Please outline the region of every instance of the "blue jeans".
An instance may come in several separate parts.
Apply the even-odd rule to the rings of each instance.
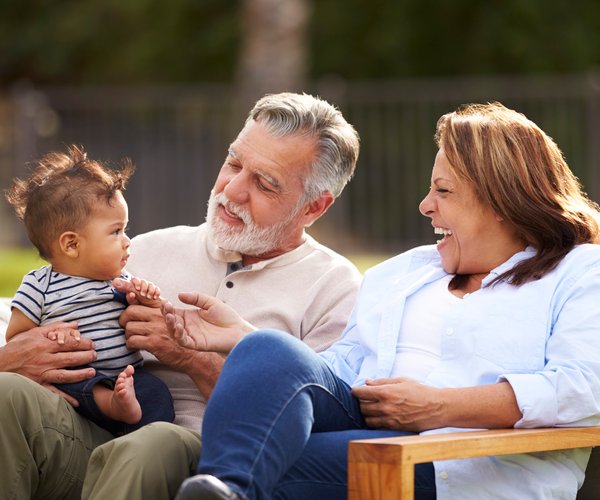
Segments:
[[[77,412],[89,419],[97,425],[117,436],[129,433],[151,422],[160,421],[172,422],[174,418],[173,401],[169,389],[158,377],[146,372],[141,367],[136,369],[134,376],[134,387],[137,399],[142,409],[142,419],[135,424],[128,424],[107,418],[99,409],[93,397],[93,388],[98,382],[113,389],[116,378],[97,372],[93,378],[76,383],[56,384],[56,387],[77,399],[80,405],[76,408]]]
[[[347,494],[347,449],[349,440],[404,435],[411,433],[368,429],[361,414],[358,400],[352,396],[351,390],[316,353],[296,338],[281,332],[265,330],[248,335],[231,352],[208,403],[202,427],[202,451],[197,472],[217,476],[243,497],[250,499],[284,498],[289,499],[345,499]],[[415,499],[435,499],[435,483],[432,463],[416,466]]]

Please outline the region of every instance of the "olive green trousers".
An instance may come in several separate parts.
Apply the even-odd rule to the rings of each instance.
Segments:
[[[96,448],[90,458],[82,495],[82,500],[166,500],[174,498],[182,482],[196,471],[200,453],[200,434],[177,425],[164,422],[155,422],[141,428],[132,433],[114,439]]]
[[[63,398],[25,377],[12,373],[2,372],[0,379],[0,500],[56,499],[79,499],[89,456],[95,447],[111,439],[112,435],[78,414]]]
[[[0,372],[0,500],[27,500],[31,499],[58,500],[84,499],[103,500],[166,500],[174,497],[182,481],[195,473],[200,453],[200,434],[172,424],[159,422],[148,425],[130,434],[116,438],[80,415],[58,395],[21,375]]]

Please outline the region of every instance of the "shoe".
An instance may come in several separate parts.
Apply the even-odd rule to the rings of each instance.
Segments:
[[[229,488],[229,486],[219,479],[210,475],[198,474],[187,479],[183,482],[174,500],[244,500],[240,496]]]

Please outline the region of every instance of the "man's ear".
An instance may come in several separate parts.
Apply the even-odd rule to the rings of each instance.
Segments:
[[[66,231],[60,235],[58,240],[59,248],[62,254],[66,256],[74,258],[79,256],[80,244],[80,238],[77,232],[70,231]]]
[[[324,214],[334,202],[336,200],[330,192],[326,191],[320,195],[317,199],[313,200],[307,204],[305,210],[304,214],[305,220],[305,227],[309,226]]]

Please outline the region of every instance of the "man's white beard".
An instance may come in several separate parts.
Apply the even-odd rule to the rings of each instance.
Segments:
[[[286,219],[271,227],[261,227],[256,225],[247,209],[229,201],[223,192],[216,194],[211,190],[206,218],[213,241],[222,249],[237,252],[244,255],[259,256],[270,252],[284,245],[287,236],[286,229],[297,214],[300,207],[296,207]],[[227,210],[242,220],[244,224],[242,229],[229,225],[217,215],[218,205],[223,205]]]

